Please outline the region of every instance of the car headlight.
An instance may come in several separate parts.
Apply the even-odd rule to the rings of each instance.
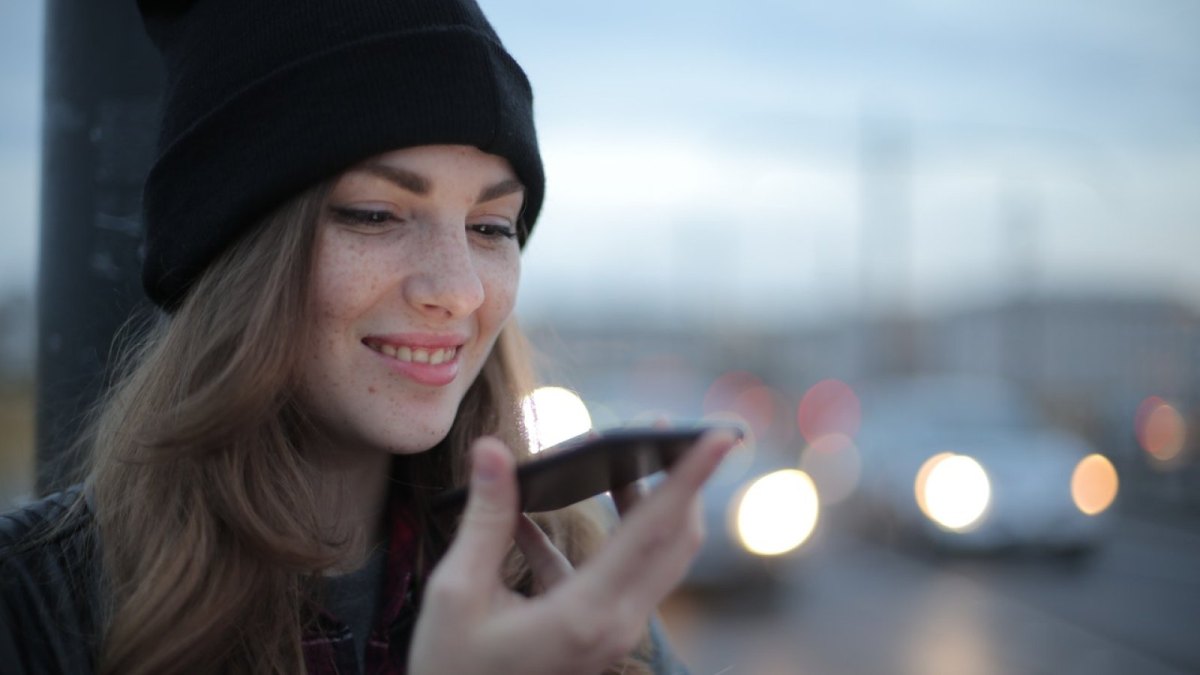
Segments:
[[[915,487],[917,502],[923,513],[941,528],[955,532],[967,532],[980,524],[991,501],[991,485],[986,472],[978,461],[968,456],[949,453],[941,453],[928,459],[918,472]]]
[[[735,536],[746,550],[756,555],[767,556],[781,555],[797,548],[808,539],[816,525],[819,509],[816,489],[810,477],[802,471],[788,469],[777,471],[761,477],[742,490],[739,497],[734,500],[731,520]]]
[[[1114,466],[1106,457],[1098,454],[1092,454],[1079,461],[1074,470],[1071,481],[1071,490],[1072,498],[1077,508],[1086,515],[1096,515],[1106,510],[1115,500],[1118,490],[1118,475]]]

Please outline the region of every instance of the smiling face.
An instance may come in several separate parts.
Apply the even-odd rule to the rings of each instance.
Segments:
[[[467,146],[422,146],[382,154],[345,172],[333,184],[318,226],[311,294],[313,323],[301,371],[301,402],[339,448],[357,448],[403,454],[426,451],[446,436],[467,390],[477,377],[514,305],[521,263],[516,228],[524,194],[507,160]]]

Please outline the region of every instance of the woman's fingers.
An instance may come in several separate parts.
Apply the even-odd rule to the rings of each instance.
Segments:
[[[640,500],[644,493],[642,481],[634,481],[623,486],[612,490],[611,494],[619,515],[624,518]]]
[[[470,590],[482,598],[490,597],[493,587],[499,584],[499,569],[512,541],[518,514],[518,501],[512,453],[498,439],[485,437],[478,440],[471,446],[472,468],[467,505],[455,538],[436,571],[438,579],[431,579],[431,590],[439,580],[445,584]]]
[[[642,594],[653,605],[678,582],[703,538],[698,496],[700,488],[737,440],[730,432],[715,432],[704,435],[694,448],[676,463],[665,480],[633,509],[618,527],[608,546],[598,554],[581,580],[581,586],[594,586],[584,592],[604,594],[616,589],[633,594]]]
[[[624,518],[641,499],[646,493],[645,483],[640,480],[612,490],[611,494],[619,515]],[[671,422],[665,415],[659,414],[653,420],[652,427],[656,429],[667,429],[671,428]]]
[[[536,523],[525,514],[521,514],[518,520],[515,539],[517,545],[524,555],[531,568],[535,584],[539,592],[552,588],[571,575],[573,568],[568,560],[553,544],[548,537]]]
[[[606,663],[633,648],[656,605],[682,578],[703,536],[697,492],[735,441],[731,434],[707,434],[672,469],[665,481],[628,513],[604,548],[571,577],[527,608],[575,654],[590,655],[595,662]]]
[[[411,672],[597,672],[634,648],[654,607],[681,579],[701,539],[698,491],[735,441],[730,433],[707,435],[673,466],[668,476],[652,493],[639,500],[620,497],[628,513],[608,543],[577,573],[536,524],[518,513],[513,460],[505,447],[494,439],[482,439],[472,449],[474,464],[469,501],[457,537],[432,575],[426,590],[426,601],[414,633]],[[513,537],[524,554],[537,584],[549,590],[531,599],[514,597],[501,585],[499,575],[503,559]]]

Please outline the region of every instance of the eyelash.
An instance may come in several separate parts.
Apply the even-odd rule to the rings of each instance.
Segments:
[[[362,225],[380,227],[393,222],[402,222],[402,219],[396,217],[388,211],[355,209],[343,207],[331,207],[331,210],[337,218],[343,222],[354,225]]]
[[[343,207],[330,207],[337,218],[349,224],[373,227],[381,227],[394,222],[403,222],[403,219],[397,217],[388,211],[355,209]],[[493,238],[501,237],[508,239],[513,239],[517,237],[517,232],[514,227],[502,224],[488,223],[468,224],[470,229],[486,237]]]
[[[513,239],[517,237],[517,232],[513,227],[506,225],[490,223],[482,223],[467,226],[472,230],[482,235],[490,238],[501,237],[507,239]]]

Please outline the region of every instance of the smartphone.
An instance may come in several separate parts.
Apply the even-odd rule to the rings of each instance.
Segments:
[[[556,510],[610,490],[618,489],[652,473],[669,468],[705,433],[716,430],[730,431],[740,440],[745,433],[735,424],[705,422],[661,428],[649,427],[621,427],[575,437],[543,451],[533,459],[517,466],[517,477],[520,510],[527,513]],[[466,504],[467,489],[462,487],[434,496],[433,507],[437,512],[460,511]]]

